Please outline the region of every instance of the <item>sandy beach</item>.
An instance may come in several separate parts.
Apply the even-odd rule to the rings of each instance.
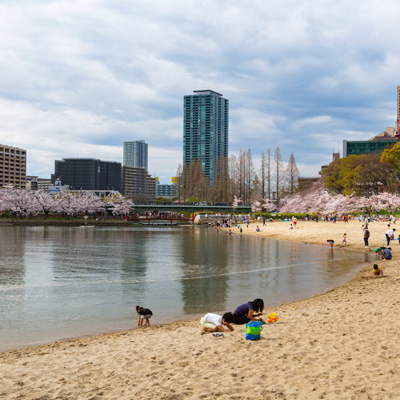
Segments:
[[[400,399],[400,290],[400,247],[397,240],[392,245],[393,260],[377,263],[384,268],[384,278],[371,276],[372,264],[362,268],[355,278],[341,287],[308,299],[264,310],[265,315],[275,310],[280,318],[277,323],[264,325],[261,341],[245,341],[245,326],[235,326],[235,331],[220,337],[200,333],[199,320],[189,321],[54,343],[0,354],[0,399],[9,399],[196,399]],[[260,224],[261,232],[256,232],[256,223],[243,227],[243,234],[327,245],[326,239],[335,239],[335,247],[341,243],[343,232],[347,233],[348,249],[373,252],[374,247],[385,245],[386,222],[372,222],[369,227],[371,232],[369,251],[364,249],[361,223],[357,221],[331,223],[299,221],[296,228],[291,230],[287,221]],[[234,234],[239,234],[237,228],[233,228]]]

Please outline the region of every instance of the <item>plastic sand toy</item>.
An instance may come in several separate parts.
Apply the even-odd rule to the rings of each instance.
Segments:
[[[273,323],[278,321],[279,319],[279,317],[278,317],[276,312],[272,313],[271,313],[268,315],[267,316],[268,319],[267,320],[268,323]]]

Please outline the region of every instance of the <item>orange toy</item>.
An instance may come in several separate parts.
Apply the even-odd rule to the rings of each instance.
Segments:
[[[267,321],[269,323],[273,323],[279,320],[279,317],[277,317],[277,313],[271,313],[266,317],[268,318]]]

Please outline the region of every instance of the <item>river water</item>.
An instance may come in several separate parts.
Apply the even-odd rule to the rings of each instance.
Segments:
[[[328,246],[309,245],[238,235],[231,236],[214,228],[200,227],[99,227],[93,228],[0,226],[0,351],[75,337],[133,328],[137,323],[135,305],[142,305],[153,310],[152,324],[162,323],[185,319],[213,311],[217,312],[232,311],[239,304],[260,297],[270,306],[305,298],[337,286],[351,278],[362,264],[369,261],[368,254],[337,248],[332,251]]]

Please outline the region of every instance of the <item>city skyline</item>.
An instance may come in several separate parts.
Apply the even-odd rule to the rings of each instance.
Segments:
[[[317,176],[320,166],[330,161],[333,151],[342,153],[342,140],[365,140],[396,124],[399,56],[396,51],[400,44],[395,17],[400,10],[400,5],[393,0],[384,3],[373,1],[301,2],[290,1],[283,4],[252,0],[245,4],[238,2],[201,2],[171,0],[168,4],[154,1],[128,3],[118,0],[110,4],[97,0],[78,2],[45,0],[18,3],[6,0],[0,5],[1,14],[0,106],[0,144],[27,149],[27,175],[51,176],[55,159],[84,157],[123,162],[122,142],[138,139],[148,142],[148,172],[167,184],[183,160],[183,128],[182,97],[196,90],[213,89],[230,100],[229,153],[237,155],[242,150],[251,149],[257,170],[261,153],[279,146],[285,163],[293,151],[301,176]]]

